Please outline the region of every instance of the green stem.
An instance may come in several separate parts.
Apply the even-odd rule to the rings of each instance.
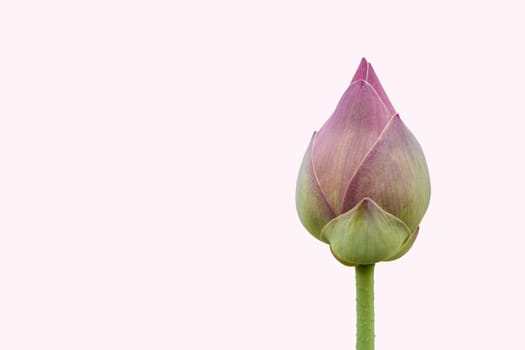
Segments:
[[[357,333],[356,350],[374,350],[374,277],[374,264],[369,265],[356,265],[356,293],[357,315]]]

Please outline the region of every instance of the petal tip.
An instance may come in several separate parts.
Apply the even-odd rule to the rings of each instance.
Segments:
[[[373,205],[374,207],[373,201],[368,197],[364,197],[360,202],[358,205],[359,205],[359,207],[366,209],[370,209]]]
[[[353,83],[357,81],[367,81],[368,77],[368,73],[370,64],[369,63],[364,56],[361,60],[352,80],[351,83]]]
[[[361,208],[366,209],[377,208],[378,206],[376,202],[371,198],[367,196],[363,198],[360,201],[357,206]]]
[[[371,84],[387,108],[392,114],[395,113],[395,109],[390,101],[387,96],[371,63],[368,63],[367,66],[366,81]]]

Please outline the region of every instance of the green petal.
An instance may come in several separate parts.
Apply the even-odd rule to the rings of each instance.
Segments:
[[[315,237],[322,240],[327,243],[327,241],[320,238],[320,234],[323,227],[331,220],[335,217],[332,210],[328,204],[321,190],[313,169],[312,162],[312,146],[316,135],[315,132],[303,159],[297,180],[296,195],[296,206],[299,217],[302,223],[309,232]]]
[[[384,260],[386,261],[390,261],[395,260],[401,257],[408,252],[408,251],[412,246],[416,239],[419,231],[419,227],[417,227],[410,235],[403,244],[398,252],[392,256],[387,259]]]
[[[321,233],[321,239],[326,239],[329,243],[333,254],[337,259],[345,264],[350,265],[372,264],[381,261],[385,261],[399,252],[410,235],[410,231],[403,221],[385,211],[369,198],[365,198],[351,210],[335,218],[324,227]]]

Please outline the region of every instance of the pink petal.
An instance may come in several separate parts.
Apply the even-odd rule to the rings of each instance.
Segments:
[[[397,114],[389,123],[374,146],[367,155],[349,183],[343,202],[343,212],[352,208],[363,198],[370,197],[384,209],[404,221],[412,232],[418,226],[428,206],[430,195],[430,184],[428,170],[421,147],[413,135],[404,125]]]
[[[363,80],[358,80],[350,85],[342,97],[334,113],[319,131],[313,146],[313,162],[320,186],[328,202],[334,210],[336,215],[342,213],[342,200],[349,182],[364,157],[378,138],[391,116],[392,116],[371,85]]]

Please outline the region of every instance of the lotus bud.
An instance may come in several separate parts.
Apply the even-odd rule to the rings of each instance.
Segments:
[[[420,223],[428,207],[430,196],[430,183],[427,165],[419,143],[403,123],[385,93],[371,65],[363,58],[351,83],[343,95],[334,112],[318,132],[314,133],[302,162],[297,182],[296,203],[300,220],[311,234],[329,245],[334,256],[342,263],[350,266],[370,264],[397,259],[409,250],[417,236]]]

